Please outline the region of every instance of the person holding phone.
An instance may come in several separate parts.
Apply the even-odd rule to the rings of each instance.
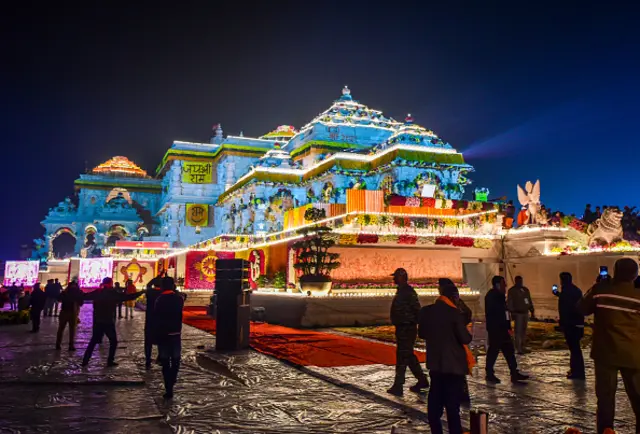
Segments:
[[[585,372],[584,359],[581,347],[581,341],[584,335],[584,316],[579,310],[578,305],[583,296],[582,290],[573,284],[571,273],[563,272],[559,275],[561,286],[561,291],[558,291],[558,286],[554,284],[553,292],[558,298],[558,306],[560,321],[560,327],[564,334],[566,343],[570,353],[570,370],[566,377],[571,380],[585,380]]]

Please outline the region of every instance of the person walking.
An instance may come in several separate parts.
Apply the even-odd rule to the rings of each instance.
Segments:
[[[427,366],[431,380],[431,385],[428,398],[428,419],[431,431],[435,434],[443,434],[441,418],[446,408],[449,434],[462,434],[462,428],[460,416],[460,406],[464,397],[463,393],[466,375],[470,374],[471,370],[475,364],[475,360],[468,347],[472,337],[466,326],[467,319],[459,307],[459,292],[454,283],[440,282],[439,289],[440,295],[434,304],[422,308],[420,316],[421,336],[426,340],[427,360]]]
[[[525,347],[527,331],[530,313],[533,318],[535,315],[534,306],[531,297],[529,289],[523,285],[523,278],[517,275],[514,280],[514,286],[509,289],[507,301],[508,308],[514,321],[515,329],[515,345],[517,353],[522,355],[528,352]]]
[[[38,333],[40,329],[41,318],[47,299],[45,292],[40,288],[40,283],[36,283],[33,287],[31,295],[29,299],[29,305],[31,308],[30,315],[32,323],[32,333]]]
[[[184,299],[176,290],[174,279],[170,277],[164,277],[162,280],[162,292],[157,298],[154,305],[154,312],[157,318],[155,331],[165,387],[164,399],[171,399],[173,396],[174,387],[177,381],[178,372],[180,367],[181,351],[182,314],[184,305]]]
[[[107,277],[103,279],[101,288],[90,293],[84,295],[84,300],[93,300],[94,316],[93,333],[91,339],[83,357],[82,366],[87,366],[90,360],[96,345],[101,342],[104,335],[106,335],[110,342],[107,364],[108,368],[119,365],[115,361],[115,354],[117,346],[117,336],[115,326],[115,313],[117,306],[121,301],[134,299],[141,295],[143,291],[133,294],[120,294],[115,291],[112,279]]]
[[[391,388],[387,392],[396,396],[402,396],[406,370],[408,366],[418,382],[409,388],[413,392],[418,393],[429,386],[428,380],[422,369],[414,352],[414,348],[417,337],[417,328],[420,304],[416,291],[408,283],[408,275],[405,269],[399,267],[392,275],[397,286],[397,290],[392,302],[390,315],[392,324],[395,326],[396,346],[397,344],[395,380]]]
[[[559,324],[564,334],[566,343],[570,351],[570,369],[566,378],[573,380],[585,380],[585,372],[584,359],[581,347],[581,341],[584,335],[584,316],[578,306],[583,296],[582,291],[573,284],[571,273],[563,272],[559,274],[561,286],[561,292],[553,292],[558,298]]]
[[[125,319],[129,319],[129,318],[133,319],[135,305],[136,301],[134,300],[128,300],[124,302],[125,308]],[[131,279],[128,279],[126,283],[125,294],[132,294],[137,292],[137,289]]]
[[[147,284],[146,295],[146,307],[145,316],[144,339],[145,365],[147,370],[151,370],[151,361],[153,345],[156,345],[155,338],[155,321],[156,317],[154,313],[154,309],[155,303],[162,291],[162,281],[166,273],[162,272]]]
[[[615,262],[613,279],[600,282],[593,286],[579,303],[580,311],[585,315],[594,315],[591,356],[594,361],[596,382],[595,386],[597,401],[597,434],[603,434],[607,429],[614,430],[615,400],[619,371],[621,376],[636,419],[636,433],[640,433],[640,292],[634,285],[634,281],[638,275],[638,265],[634,259],[624,258]]]
[[[501,276],[494,276],[492,279],[492,289],[488,291],[485,297],[485,310],[486,326],[488,337],[488,348],[486,358],[486,380],[491,383],[499,384],[501,380],[495,376],[494,366],[501,351],[507,362],[511,376],[511,381],[517,384],[529,378],[528,376],[521,374],[518,370],[514,347],[511,335],[511,323],[506,301],[506,284],[505,279]]]
[[[114,290],[119,294],[124,294],[126,293],[125,288],[120,285],[120,282],[115,281],[114,286]],[[123,318],[122,313],[123,302],[119,302],[117,308],[116,316],[119,320]]]
[[[59,298],[61,304],[60,308],[59,321],[56,344],[56,350],[60,350],[64,331],[67,325],[69,326],[69,351],[75,351],[75,338],[77,326],[79,310],[82,304],[83,294],[76,281],[72,281],[65,290],[63,290]]]

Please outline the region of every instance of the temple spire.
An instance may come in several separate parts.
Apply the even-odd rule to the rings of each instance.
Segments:
[[[344,100],[352,100],[351,92],[347,85],[346,84],[342,90],[342,97],[339,99]]]

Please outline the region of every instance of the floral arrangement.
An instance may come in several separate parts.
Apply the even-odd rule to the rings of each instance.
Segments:
[[[392,289],[396,287],[392,282],[370,283],[372,282],[333,282],[333,289]],[[438,288],[438,281],[433,281],[431,282],[410,282],[414,289],[434,289]],[[459,289],[469,289],[468,285],[465,283],[456,282]]]
[[[378,235],[372,234],[358,234],[357,239],[357,243],[360,244],[374,244],[378,243]]]
[[[440,236],[436,237],[430,236],[424,237],[412,235],[382,235],[361,233],[359,234],[330,234],[338,244],[343,245],[370,244],[382,244],[387,243],[407,245],[422,245],[426,246],[435,245],[445,245],[457,247],[469,247],[485,249],[490,249],[493,245],[492,240],[488,239],[465,237]]]
[[[398,238],[398,244],[406,244],[411,245],[416,244],[417,240],[417,236],[405,235],[400,235]]]

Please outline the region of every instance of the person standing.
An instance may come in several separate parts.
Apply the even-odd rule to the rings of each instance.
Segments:
[[[517,384],[529,378],[518,371],[513,342],[511,336],[511,323],[506,301],[506,284],[505,279],[501,276],[494,276],[492,279],[492,289],[488,291],[485,297],[485,308],[486,326],[488,337],[488,348],[486,358],[486,380],[491,383],[499,384],[501,380],[495,376],[494,366],[501,351],[507,362],[511,376],[511,381]]]
[[[408,275],[405,269],[399,267],[392,275],[397,286],[397,290],[392,302],[390,315],[392,323],[395,327],[396,345],[397,343],[395,380],[391,388],[387,392],[396,396],[402,396],[407,365],[418,382],[409,389],[417,393],[430,386],[428,380],[422,369],[414,352],[414,348],[417,337],[417,328],[420,304],[416,291],[408,283]]]
[[[129,318],[133,319],[135,305],[136,301],[134,300],[129,300],[124,302],[125,306],[125,319],[129,319]],[[126,283],[125,294],[132,294],[137,292],[137,289],[131,279],[128,279]]]
[[[450,434],[462,434],[462,428],[460,416],[460,406],[464,398],[463,391],[466,378],[475,364],[475,360],[468,347],[472,339],[466,325],[467,318],[459,306],[459,293],[457,287],[453,284],[439,284],[440,295],[434,304],[422,308],[420,317],[421,335],[426,340],[427,364],[431,379],[431,385],[428,398],[428,418],[431,432],[435,434],[443,433],[441,418],[445,408],[447,413],[448,428]]]
[[[514,321],[515,329],[515,346],[518,354],[525,354],[526,350],[525,346],[527,329],[529,320],[529,312],[533,318],[535,314],[534,308],[529,289],[523,285],[523,278],[517,275],[514,280],[514,286],[509,289],[507,301],[509,311]]]
[[[10,307],[12,311],[14,311],[18,310],[18,302],[20,290],[19,289],[14,282],[9,289],[9,295]]]
[[[147,370],[151,369],[151,361],[153,345],[156,345],[154,332],[155,326],[155,318],[154,309],[155,303],[162,291],[162,283],[165,273],[162,272],[147,284],[146,295],[146,306],[145,317],[144,340],[145,366]]]
[[[170,277],[164,277],[162,281],[162,292],[155,301],[154,310],[157,319],[155,331],[160,361],[162,365],[162,370],[165,387],[164,399],[171,399],[173,396],[173,391],[176,383],[180,365],[181,353],[181,343],[182,315],[184,304],[184,300],[182,296],[175,291],[175,285],[174,280]]]
[[[33,287],[31,295],[29,299],[29,305],[31,308],[30,315],[32,323],[32,333],[38,333],[40,329],[41,318],[47,299],[45,292],[40,288],[40,283],[36,283]]]
[[[613,279],[600,282],[593,286],[585,295],[579,305],[581,312],[586,315],[594,314],[593,337],[591,354],[595,367],[597,407],[597,434],[603,434],[607,429],[614,430],[615,400],[619,371],[622,377],[626,391],[636,418],[636,432],[640,434],[640,291],[635,288],[634,281],[638,275],[638,264],[631,257],[616,260]]]
[[[44,316],[52,316],[53,312],[53,305],[57,297],[54,293],[55,293],[54,281],[53,279],[49,279],[46,284],[44,290],[46,297],[44,309]]]
[[[585,380],[585,371],[584,360],[581,347],[581,341],[584,335],[584,316],[579,309],[578,305],[581,300],[583,295],[581,290],[573,284],[571,274],[567,272],[563,272],[559,274],[561,286],[561,292],[553,292],[558,298],[559,324],[564,334],[567,345],[570,351],[570,370],[567,375],[567,378],[573,380]]]
[[[114,290],[119,294],[125,294],[125,288],[122,287],[119,282],[115,282],[114,286]],[[118,319],[122,319],[122,312],[123,302],[118,303],[117,314]]]
[[[76,281],[72,281],[60,295],[59,300],[61,302],[59,318],[59,324],[57,333],[56,350],[60,350],[64,331],[67,325],[69,326],[69,351],[75,351],[75,337],[77,325],[79,310],[82,303],[83,295]]]
[[[106,335],[110,342],[107,366],[111,367],[119,365],[115,361],[115,354],[117,346],[117,336],[115,326],[115,313],[117,306],[121,301],[134,299],[141,295],[143,292],[136,293],[131,295],[125,294],[118,294],[114,289],[112,279],[108,277],[103,279],[101,288],[90,293],[84,295],[84,300],[93,300],[94,317],[93,334],[83,357],[82,366],[87,366],[90,360],[96,345],[101,342],[104,335]]]

